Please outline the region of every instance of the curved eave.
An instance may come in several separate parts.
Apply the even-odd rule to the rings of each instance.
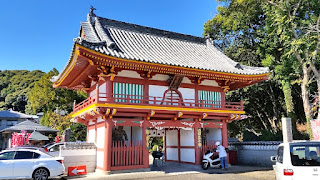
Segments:
[[[92,73],[97,71],[96,66],[114,66],[120,68],[126,68],[136,70],[151,71],[157,73],[179,74],[189,76],[205,78],[216,80],[226,80],[234,82],[231,89],[235,89],[246,86],[268,79],[268,75],[271,73],[256,74],[250,75],[229,73],[223,72],[214,71],[198,69],[175,66],[169,65],[157,64],[148,62],[132,60],[118,58],[100,53],[75,43],[75,47],[71,59],[68,63],[66,67],[61,73],[56,81],[53,85],[55,87],[65,87],[71,89],[79,89],[75,86],[80,85],[81,78],[85,78]]]
[[[90,66],[90,63],[87,58],[84,57],[79,55],[79,47],[80,46],[76,45],[75,46],[70,59],[68,63],[64,69],[59,75],[57,80],[53,83],[53,87],[63,87],[69,89],[82,89],[81,81],[88,81],[88,75],[89,75],[96,72],[96,68],[94,66]]]

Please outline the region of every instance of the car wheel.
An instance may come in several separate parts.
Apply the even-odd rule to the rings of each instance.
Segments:
[[[43,168],[39,168],[35,170],[33,174],[33,179],[36,180],[47,180],[49,176],[49,173],[47,169]]]
[[[202,168],[205,170],[207,170],[209,166],[209,163],[207,162],[202,162]]]

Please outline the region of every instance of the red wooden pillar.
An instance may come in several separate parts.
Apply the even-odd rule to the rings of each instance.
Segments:
[[[105,133],[104,150],[104,160],[103,171],[105,171],[107,172],[111,170],[111,155],[112,137],[112,124],[113,126],[111,119],[107,118],[105,120]]]
[[[195,106],[198,107],[199,107],[199,97],[198,92],[199,94],[198,89],[198,83],[199,85],[198,80],[195,80],[195,84],[194,82],[195,88],[195,98],[194,96],[195,102]]]
[[[87,144],[89,141],[88,142],[89,138],[89,125],[86,125],[87,129],[87,133],[86,140]]]
[[[221,91],[221,106],[222,104],[221,108],[223,109],[227,108],[225,106],[225,92],[223,91]]]
[[[226,120],[222,120],[222,145],[226,148],[228,148],[228,137],[227,128],[227,124]],[[229,155],[227,158],[227,162],[229,163]]]
[[[143,153],[143,168],[149,168],[149,152],[147,148],[146,135],[146,123],[144,122],[142,126],[142,137]],[[144,118],[144,121],[146,121],[146,118]]]
[[[143,92],[143,101],[144,99],[143,103],[145,104],[149,104],[149,77],[144,77],[144,81]]]
[[[107,100],[105,101],[109,102],[113,102],[113,81],[110,80],[110,78],[105,78],[106,86],[106,96],[107,98],[106,97]]]
[[[201,163],[202,158],[201,155],[201,147],[198,146],[199,139],[197,138],[199,138],[198,135],[198,130],[200,127],[199,125],[201,124],[197,123],[198,119],[194,119],[194,120],[196,123],[194,125],[194,135],[195,151],[195,163],[196,165],[200,165]],[[201,141],[201,135],[200,137],[200,143]]]

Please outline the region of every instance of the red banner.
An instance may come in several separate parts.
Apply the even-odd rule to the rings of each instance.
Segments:
[[[27,144],[29,142],[29,138],[31,135],[30,133],[26,134],[25,134],[26,132],[22,133],[13,133],[11,139],[11,148],[19,146],[21,146],[25,145],[25,143]],[[26,137],[26,141],[25,140]]]
[[[320,141],[320,120],[311,120],[311,127],[313,136],[313,140],[315,140]]]

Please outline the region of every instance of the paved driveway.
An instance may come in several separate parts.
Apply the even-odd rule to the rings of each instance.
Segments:
[[[181,179],[184,180],[190,180],[197,179],[195,180],[208,179],[212,179],[235,180],[274,180],[274,172],[271,170],[265,170],[261,171],[255,171],[242,173],[220,172],[214,173],[210,172],[206,173],[200,172],[187,172],[173,173],[155,172],[149,171],[151,172],[129,173],[116,174],[108,175],[90,174],[86,176],[80,177],[66,178],[69,179],[77,179],[86,180],[84,179],[93,180],[103,179],[110,180],[108,179],[119,180],[138,180],[142,179],[163,180],[168,180],[166,179],[175,180]]]
[[[200,165],[185,164],[181,163],[165,162],[162,167],[154,167],[150,163],[150,168],[146,172],[142,172],[138,170],[138,172],[131,172],[134,170],[117,171],[113,171],[111,175],[104,175],[96,173],[92,173],[82,177],[65,177],[68,179],[105,179],[123,180],[136,179],[153,179],[151,180],[180,179],[184,180],[195,179],[197,180],[202,179],[213,179],[236,180],[274,180],[275,175],[271,167],[242,166],[238,165],[233,165],[226,170],[215,168],[210,168],[206,170],[203,170]]]

